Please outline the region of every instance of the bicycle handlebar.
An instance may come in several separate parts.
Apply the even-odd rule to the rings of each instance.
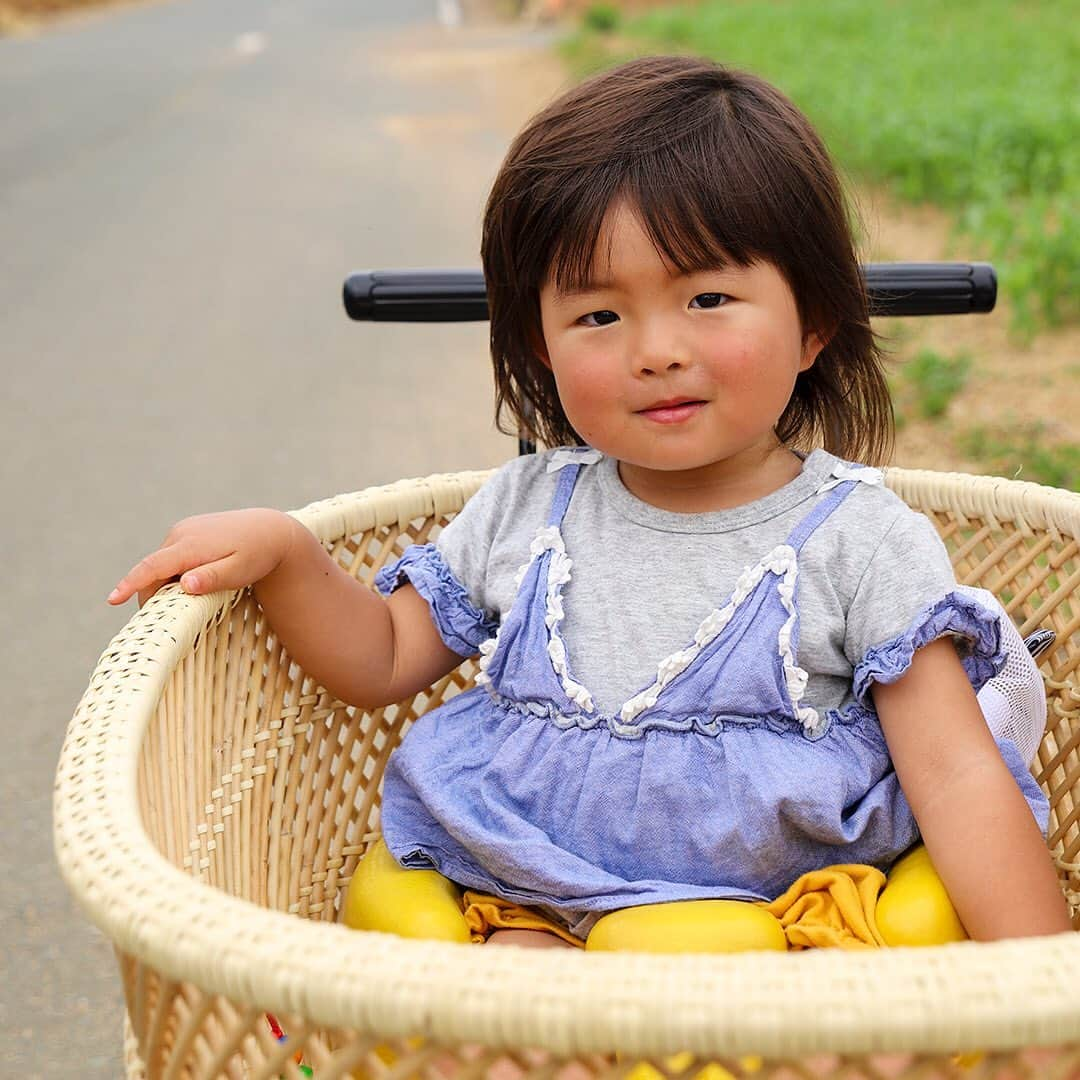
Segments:
[[[488,318],[485,282],[481,271],[465,269],[365,270],[348,275],[344,285],[344,304],[350,318],[357,321],[436,322],[483,321]],[[873,316],[910,316],[985,313],[994,309],[998,284],[993,266],[985,263],[872,263],[862,266]]]

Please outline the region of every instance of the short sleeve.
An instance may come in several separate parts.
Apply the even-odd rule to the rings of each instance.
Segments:
[[[976,692],[1004,667],[1005,658],[998,612],[982,598],[979,591],[957,585],[945,547],[930,521],[923,515],[904,507],[879,545],[862,576],[849,609],[844,648],[853,666],[853,694],[862,705],[872,707],[870,692],[873,683],[894,683],[910,666],[916,650],[943,636],[957,638],[963,667]]]
[[[411,545],[396,562],[384,567],[375,577],[375,587],[386,596],[403,584],[410,583],[428,603],[434,622],[446,646],[463,657],[475,655],[483,642],[494,636],[497,628],[472,602],[465,587],[456,579],[435,544]]]
[[[494,541],[507,522],[527,517],[521,501],[542,462],[516,458],[498,468],[441,531],[434,543],[409,547],[398,561],[385,567],[376,577],[375,586],[386,595],[408,581],[430,605],[434,621],[447,647],[465,657],[478,653],[481,644],[495,635],[500,619],[500,605],[491,593],[491,560]]]

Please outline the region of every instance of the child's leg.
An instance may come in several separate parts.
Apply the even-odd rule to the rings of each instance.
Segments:
[[[666,953],[689,952],[738,952],[764,949],[782,951],[787,950],[787,940],[780,920],[761,907],[744,901],[721,900],[699,900],[674,902],[621,909],[603,916],[594,926],[586,942],[586,950]]]
[[[942,882],[932,864],[924,846],[919,844],[900,859],[888,873],[885,887],[878,899],[875,916],[879,931],[889,946],[925,946],[965,940],[967,935]]]
[[[470,943],[471,935],[461,910],[459,889],[454,884],[433,870],[413,870],[402,868],[392,856],[381,837],[356,868],[346,894],[343,920],[350,928],[386,932],[406,937]]]
[[[513,929],[501,929],[493,932],[486,940],[485,945],[517,945],[529,948],[547,948],[551,947],[572,948],[574,947],[554,934],[539,930]]]

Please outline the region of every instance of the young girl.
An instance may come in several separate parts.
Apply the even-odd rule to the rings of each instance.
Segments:
[[[483,251],[499,409],[554,449],[508,462],[431,544],[413,547],[377,578],[381,596],[344,574],[310,533],[276,510],[251,510],[187,519],[119,583],[109,602],[146,597],[175,576],[190,594],[251,585],[277,634],[306,671],[344,701],[371,708],[406,698],[479,653],[478,685],[417,720],[386,768],[381,820],[384,839],[357,869],[347,907],[353,925],[464,940],[476,931],[492,940],[630,948],[686,947],[715,948],[785,947],[768,903],[822,868],[886,870],[921,839],[968,936],[989,939],[1069,930],[1067,910],[1045,845],[1048,804],[1027,770],[1042,728],[1037,706],[995,739],[975,695],[1009,661],[1041,692],[1041,683],[1006,615],[989,594],[957,585],[934,527],[885,488],[878,468],[891,447],[892,413],[838,181],[823,145],[795,106],[764,81],[693,58],[639,59],[589,80],[544,109],[514,141],[485,211]]]

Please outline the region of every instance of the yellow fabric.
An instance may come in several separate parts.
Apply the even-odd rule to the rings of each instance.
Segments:
[[[781,922],[791,950],[818,947],[837,947],[847,949],[880,948],[886,944],[878,929],[875,918],[877,899],[886,882],[885,874],[872,866],[846,863],[802,874],[779,898],[760,904]]]
[[[803,874],[777,899],[755,903],[778,920],[790,949],[829,947],[851,949],[884,947],[890,943],[889,928],[877,922],[878,905],[884,917],[884,896],[892,902],[890,920],[905,930],[903,944],[935,944],[956,936],[942,936],[939,927],[955,916],[943,887],[920,844],[897,863],[895,881],[872,866],[853,864],[837,865]],[[549,933],[578,948],[585,944],[561,924],[535,910],[474,890],[462,893],[435,872],[406,870],[396,864],[380,841],[358,866],[346,896],[343,920],[356,928],[388,931],[414,937],[433,937],[482,943],[497,929],[537,930]],[[928,924],[926,910],[935,916]]]
[[[885,875],[874,867],[851,864],[829,867],[802,875],[779,897],[772,902],[757,902],[778,919],[787,937],[789,948],[834,947],[853,949],[880,947],[886,945],[875,923],[874,912],[878,896],[885,884]],[[464,915],[474,943],[482,943],[496,929],[532,929],[553,933],[572,945],[583,947],[584,943],[566,929],[534,910],[480,892],[466,891],[463,897]]]
[[[466,891],[462,898],[464,915],[473,943],[482,944],[495,929],[514,929],[546,931],[579,948],[584,948],[584,941],[576,937],[568,930],[536,911],[493,896],[473,891]]]

